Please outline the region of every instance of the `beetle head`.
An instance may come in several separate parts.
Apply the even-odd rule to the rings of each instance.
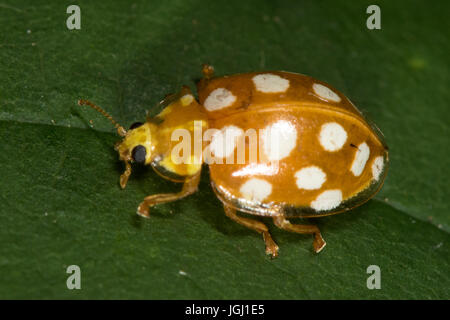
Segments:
[[[150,163],[156,146],[151,142],[153,141],[152,137],[153,125],[148,122],[144,123],[134,123],[127,132],[123,140],[116,143],[115,149],[119,154],[119,159],[125,162],[126,168],[125,172],[121,175],[120,182],[121,187],[125,188],[128,178],[131,173],[131,169],[130,162],[146,165]]]
[[[119,154],[119,159],[125,162],[126,169],[120,178],[120,185],[123,189],[126,186],[128,179],[131,174],[131,163],[149,164],[151,160],[151,156],[155,148],[152,144],[152,124],[147,122],[145,123],[133,123],[128,131],[126,130],[113,119],[109,114],[99,107],[88,101],[84,100],[79,100],[78,105],[87,105],[101,113],[111,121],[115,126],[119,135],[123,137],[123,139],[115,144],[115,149]]]

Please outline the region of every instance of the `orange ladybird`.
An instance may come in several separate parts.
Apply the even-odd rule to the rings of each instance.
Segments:
[[[298,217],[306,218],[326,216],[353,209],[370,199],[381,188],[387,172],[388,150],[381,133],[374,125],[370,125],[358,109],[340,92],[326,83],[304,75],[281,71],[249,73],[213,78],[213,67],[205,65],[203,69],[204,78],[198,83],[198,103],[187,87],[162,102],[166,107],[155,117],[148,117],[146,123],[135,124],[127,131],[100,108],[85,100],[80,100],[79,104],[86,104],[101,112],[113,122],[124,139],[116,145],[120,159],[126,163],[126,169],[119,182],[124,189],[131,172],[131,162],[151,165],[159,175],[170,180],[184,183],[180,193],[150,195],[139,205],[137,213],[145,217],[149,217],[149,207],[179,199],[197,191],[202,165],[206,163],[209,167],[211,184],[215,193],[223,204],[226,215],[235,221],[262,234],[266,245],[266,253],[274,257],[278,255],[278,248],[264,223],[237,214],[237,211],[273,218],[274,224],[285,230],[314,236],[313,246],[316,253],[326,245],[317,226],[294,224],[287,219]]]

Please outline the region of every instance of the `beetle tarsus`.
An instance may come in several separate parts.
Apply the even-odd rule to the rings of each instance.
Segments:
[[[319,232],[315,234],[315,238],[313,242],[313,246],[315,253],[317,253],[321,252],[326,245],[326,243]]]
[[[266,254],[271,256],[271,258],[276,258],[278,255],[279,248],[277,244],[275,243],[270,234],[268,231],[264,231],[266,232],[263,232],[263,238],[265,242],[266,248],[265,253],[266,251]]]
[[[140,216],[145,218],[149,218],[150,217],[149,212],[149,208],[145,201],[139,205],[136,213]]]
[[[280,215],[281,216],[274,217],[274,224],[278,227],[285,230],[301,234],[313,234],[314,236],[313,247],[315,252],[318,253],[325,247],[326,243],[324,240],[318,227],[314,225],[307,225],[291,224],[284,216]]]

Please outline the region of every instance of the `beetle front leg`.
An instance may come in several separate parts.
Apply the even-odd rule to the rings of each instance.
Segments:
[[[123,190],[125,188],[128,181],[129,177],[131,174],[131,166],[129,162],[127,161],[125,162],[126,168],[124,172],[120,177],[120,185]]]
[[[196,192],[198,188],[198,183],[199,185],[201,175],[201,171],[200,171],[188,180],[185,181],[181,191],[177,193],[163,194],[156,194],[148,196],[140,203],[137,210],[137,214],[148,219],[149,215],[149,207],[159,204],[175,201],[185,197]]]
[[[322,237],[321,233],[318,227],[314,225],[304,225],[292,224],[283,216],[278,216],[273,218],[274,224],[278,227],[285,230],[297,233],[304,234],[313,234],[314,236],[313,247],[315,252],[318,253],[325,247],[326,243]]]

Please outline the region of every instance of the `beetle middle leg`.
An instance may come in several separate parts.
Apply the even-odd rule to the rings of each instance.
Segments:
[[[256,231],[259,233],[262,233],[263,237],[266,247],[266,254],[271,255],[274,259],[274,257],[278,256],[278,252],[279,248],[272,238],[270,234],[266,225],[261,222],[247,218],[236,215],[236,209],[226,205],[224,205],[224,210],[226,215],[234,221],[246,227]]]
[[[142,201],[138,207],[137,212],[138,215],[148,218],[149,216],[149,207],[159,204],[175,201],[185,197],[196,192],[198,188],[198,183],[199,185],[201,175],[201,171],[200,171],[189,179],[184,182],[183,186],[181,191],[177,193],[157,194],[152,195],[148,196]]]
[[[307,225],[291,224],[284,216],[280,215],[273,218],[275,225],[280,228],[289,231],[302,234],[313,234],[314,236],[313,247],[315,252],[318,253],[325,247],[326,243],[322,237],[321,233],[318,227],[314,225]]]
[[[203,64],[202,67],[202,73],[205,79],[208,80],[212,78],[214,73],[214,67],[211,65],[207,64]]]

